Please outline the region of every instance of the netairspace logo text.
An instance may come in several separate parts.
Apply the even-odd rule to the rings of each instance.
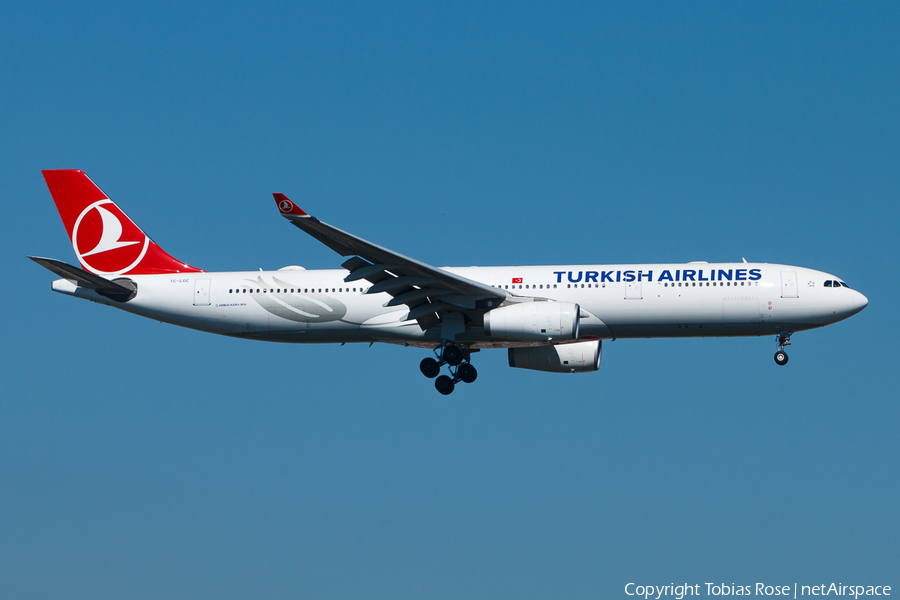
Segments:
[[[625,593],[629,596],[636,596],[648,599],[660,600],[664,597],[670,597],[679,600],[692,596],[700,596],[702,589],[706,596],[771,596],[794,599],[805,596],[840,596],[857,598],[868,596],[891,596],[891,587],[883,585],[845,585],[841,583],[810,585],[772,585],[761,583],[746,585],[706,583],[702,584],[672,584],[661,586],[636,584],[632,582],[625,585]]]

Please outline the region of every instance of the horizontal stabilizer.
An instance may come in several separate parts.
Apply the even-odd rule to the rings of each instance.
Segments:
[[[136,287],[134,283],[126,279],[122,279],[118,281],[112,281],[100,276],[58,260],[40,257],[28,256],[28,258],[59,276],[70,281],[83,288],[91,289],[104,296],[117,301],[124,302],[130,299],[135,295]]]

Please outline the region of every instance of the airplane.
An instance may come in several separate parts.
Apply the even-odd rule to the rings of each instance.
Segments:
[[[506,348],[510,367],[558,373],[590,372],[599,370],[603,340],[638,338],[776,336],[775,363],[785,366],[792,333],[836,323],[861,311],[869,301],[837,276],[803,267],[763,263],[710,263],[463,267],[435,267],[370,242],[316,219],[279,192],[272,195],[284,219],[347,259],[337,269],[310,270],[290,265],[274,271],[208,272],[179,261],[157,246],[82,170],[44,170],[44,176],[81,267],[50,258],[27,257],[62,278],[52,282],[52,290],[174,325],[238,338],[291,343],[388,343],[433,350],[435,356],[422,359],[420,369],[443,395],[451,394],[459,382],[473,383],[477,376],[471,355],[485,349]]]

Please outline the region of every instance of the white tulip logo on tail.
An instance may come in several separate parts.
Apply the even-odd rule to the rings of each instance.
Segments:
[[[72,234],[73,247],[80,263],[88,270],[101,276],[112,276],[124,274],[136,267],[146,255],[150,240],[110,199],[103,199],[91,204],[82,211],[75,223]]]

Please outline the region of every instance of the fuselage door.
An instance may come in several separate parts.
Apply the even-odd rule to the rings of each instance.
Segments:
[[[194,287],[193,304],[196,306],[208,306],[210,303],[210,287],[211,279],[206,278],[204,279],[196,279]]]
[[[781,298],[798,298],[798,293],[797,276],[796,272],[781,272],[782,290]]]
[[[631,282],[625,282],[625,299],[642,299],[642,283],[639,281],[635,281]]]

